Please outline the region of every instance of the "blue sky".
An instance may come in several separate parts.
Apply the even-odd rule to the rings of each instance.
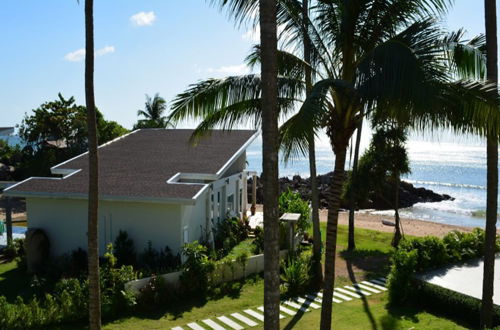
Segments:
[[[189,84],[208,77],[217,77],[244,72],[243,61],[253,43],[248,28],[236,29],[233,23],[223,14],[203,0],[125,0],[115,1],[95,0],[95,44],[97,52],[95,73],[96,103],[105,116],[130,128],[137,119],[136,111],[144,106],[144,95],[158,92],[169,102],[175,94],[184,90]],[[27,0],[1,0],[0,5],[0,29],[2,33],[2,50],[0,54],[0,126],[14,125],[20,123],[24,114],[44,102],[56,98],[58,91],[67,97],[74,95],[79,104],[84,104],[84,66],[81,50],[84,46],[84,29],[83,0],[79,6],[76,0],[31,1]],[[463,26],[471,35],[483,32],[483,0],[457,0],[444,24],[453,30]]]

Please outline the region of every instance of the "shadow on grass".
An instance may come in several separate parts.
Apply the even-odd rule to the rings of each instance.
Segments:
[[[376,321],[369,307],[368,301],[364,295],[361,295],[361,299],[363,304],[363,308],[365,312],[369,319],[372,329],[376,330],[378,329]],[[352,283],[357,283],[357,280],[354,273],[353,269],[352,258],[345,258],[346,260],[347,268],[349,276],[349,280],[350,279]]]
[[[382,252],[379,250],[361,249],[357,249],[353,251],[342,250],[339,255],[345,260],[350,279],[354,279],[354,273],[353,266],[361,270],[365,273],[364,277],[368,278],[382,276],[386,275],[389,271],[390,267],[389,253]]]
[[[209,301],[214,302],[228,297],[232,299],[236,299],[240,298],[243,287],[245,283],[251,283],[252,280],[248,280],[244,282],[237,281],[235,282],[226,283],[222,286],[215,289],[207,295],[197,295],[193,294],[188,296],[184,295],[178,295],[172,299],[172,301],[162,306],[155,306],[149,309],[145,309],[137,310],[134,314],[123,316],[124,319],[132,317],[136,317],[141,319],[158,320],[167,316],[171,318],[174,321],[183,317],[185,313],[191,312],[195,308],[203,308]],[[119,318],[112,321],[118,321],[121,319]]]
[[[34,290],[30,287],[31,277],[21,270],[17,266],[10,270],[3,272],[0,277],[0,294],[6,297],[9,302],[13,303],[17,296],[30,297],[34,294]]]

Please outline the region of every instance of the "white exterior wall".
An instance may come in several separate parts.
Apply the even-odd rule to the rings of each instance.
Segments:
[[[173,204],[139,203],[129,202],[113,202],[101,201],[99,208],[99,227],[100,253],[104,254],[107,243],[113,242],[120,230],[125,230],[133,240],[138,253],[142,252],[147,245],[147,241],[151,241],[155,249],[164,248],[167,244],[175,253],[181,246],[181,206]],[[27,198],[28,228],[41,228],[47,233],[51,246],[51,255],[56,256],[81,248],[87,251],[87,201],[83,200],[40,198]]]
[[[182,236],[182,240],[181,244],[185,244],[185,231],[187,231],[188,242],[192,242],[196,240],[204,239],[205,235],[207,214],[207,199],[209,195],[207,188],[197,199],[195,205],[182,205],[182,220],[181,224]]]

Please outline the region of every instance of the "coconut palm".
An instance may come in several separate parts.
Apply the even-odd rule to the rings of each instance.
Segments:
[[[261,59],[261,83],[262,133],[263,141],[262,145],[263,195],[266,202],[264,206],[264,313],[264,325],[266,329],[279,329],[280,278],[279,273],[279,216],[278,197],[279,193],[278,174],[278,90],[277,36],[276,0],[259,0],[260,21]]]
[[[334,281],[337,229],[341,193],[344,181],[344,169],[348,144],[353,132],[366,115],[371,115],[376,108],[384,109],[385,114],[402,122],[410,122],[416,129],[430,125],[452,127],[460,131],[485,132],[493,128],[487,121],[488,116],[498,119],[496,108],[496,91],[479,83],[452,80],[458,68],[462,68],[465,62],[470,63],[476,50],[465,47],[457,47],[458,43],[453,44],[448,37],[444,37],[433,19],[429,17],[429,12],[442,13],[446,6],[446,1],[386,1],[382,2],[362,1],[356,2],[331,1],[317,3],[318,15],[315,22],[322,42],[317,41],[318,53],[322,55],[321,48],[332,49],[323,56],[324,72],[328,72],[328,78],[316,82],[311,94],[306,100],[298,114],[289,121],[288,129],[300,138],[296,142],[304,141],[304,133],[322,126],[326,128],[335,156],[334,174],[329,187],[329,206],[325,255],[325,269],[321,329],[331,328],[331,313]],[[445,59],[450,53],[457,56],[448,56],[453,61],[451,66]],[[484,100],[493,100],[489,104]],[[429,2],[435,6],[428,7]]]
[[[484,269],[481,314],[481,328],[488,327],[492,327],[493,302],[495,261],[496,239],[496,229],[498,201],[498,135],[492,134],[488,134],[487,139],[487,196],[486,219],[485,244]],[[496,5],[496,0],[485,0],[486,53],[487,61],[487,79],[497,87],[498,81],[498,59]]]
[[[386,116],[417,129],[432,127],[450,127],[460,131],[484,134],[493,131],[499,119],[496,89],[481,83],[455,79],[459,74],[469,77],[481,76],[483,71],[480,65],[482,55],[478,48],[480,37],[465,42],[462,32],[445,35],[432,16],[444,14],[448,4],[446,0],[339,1],[318,1],[312,8],[312,13],[306,25],[301,19],[299,1],[281,0],[278,7],[279,18],[287,41],[283,44],[294,51],[302,47],[303,26],[307,26],[311,52],[311,63],[305,63],[297,56],[283,51],[279,52],[279,102],[282,115],[288,115],[297,103],[303,105],[281,128],[282,147],[285,157],[307,153],[311,134],[325,128],[335,154],[335,168],[329,191],[329,198],[323,303],[321,325],[324,330],[330,328],[335,265],[337,227],[340,196],[344,181],[344,170],[347,146],[354,131],[365,116],[372,116],[375,109]],[[173,116],[203,118],[196,134],[218,125],[227,128],[253,117],[255,122],[260,119],[258,75],[250,75],[245,77],[230,77],[218,80],[211,79],[192,86],[175,100]],[[310,65],[314,79],[314,86],[303,104],[303,67]],[[236,18],[243,19],[240,11],[252,11],[251,1],[227,0]],[[259,58],[257,51],[249,57],[249,64]]]
[[[146,94],[145,110],[138,110],[137,115],[140,117],[144,117],[144,119],[140,119],[134,126],[134,129],[145,128],[165,128],[172,127],[172,125],[164,114],[167,108],[167,104],[165,100],[156,93],[153,98]]]
[[[100,285],[99,276],[99,264],[98,233],[98,151],[96,110],[94,94],[94,41],[93,6],[93,0],[85,0],[85,36],[86,46],[85,69],[85,95],[86,99],[87,115],[89,154],[89,182],[88,205],[88,269],[89,291],[89,329],[101,329],[101,323]]]

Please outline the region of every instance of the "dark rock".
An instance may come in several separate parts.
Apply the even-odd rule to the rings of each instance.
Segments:
[[[445,194],[441,195],[436,193],[431,190],[420,187],[415,187],[410,183],[402,181],[400,185],[400,208],[410,207],[417,203],[438,202],[446,200],[453,200],[454,198]],[[291,180],[287,177],[280,178],[279,183],[280,193],[289,189],[298,192],[306,200],[310,200],[311,196],[310,186],[310,182],[309,178],[302,178],[298,175],[294,175]],[[364,209],[374,209],[381,210],[392,209],[392,196],[379,196],[375,193],[371,193],[363,205],[359,206]],[[333,172],[317,176],[320,208],[328,208],[328,196],[329,184],[333,176]],[[263,186],[259,178],[257,181],[257,204],[263,204]],[[252,179],[248,179],[248,200],[252,202]],[[348,202],[345,200],[341,200],[341,208],[348,209]],[[387,193],[392,195],[392,190],[388,186]]]

